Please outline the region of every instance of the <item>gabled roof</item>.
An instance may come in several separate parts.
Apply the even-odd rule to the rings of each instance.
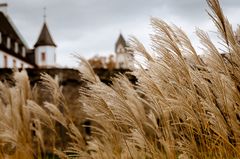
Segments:
[[[46,22],[44,22],[43,27],[40,34],[38,39],[35,45],[34,46],[34,47],[41,46],[47,46],[45,45],[50,46],[55,46],[56,48],[56,45],[53,40],[48,29]]]
[[[0,11],[0,32],[4,35],[6,35],[15,41],[19,43],[19,44],[24,46],[26,47],[28,46],[25,46],[23,39],[21,39],[17,32],[10,22],[8,18],[4,15],[4,13]]]

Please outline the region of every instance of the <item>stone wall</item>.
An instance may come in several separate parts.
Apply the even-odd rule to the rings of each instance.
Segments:
[[[27,69],[26,70],[29,76],[29,78],[31,85],[32,86],[40,80],[41,73],[46,73],[52,76],[53,77],[58,76],[61,85],[67,85],[71,84],[76,85],[83,85],[84,83],[81,78],[81,74],[78,70],[72,69],[53,68],[49,69],[29,69],[31,68]],[[95,72],[99,77],[101,81],[109,85],[110,83],[111,85],[111,81],[110,79],[115,76],[115,75],[120,73],[123,74],[130,71],[131,70],[121,69],[116,69],[110,70],[99,68],[101,69],[94,69]],[[12,81],[12,77],[13,69],[0,69],[0,79],[1,81],[5,80]],[[133,76],[127,75],[131,82],[135,83],[136,82],[136,78]]]
[[[28,74],[31,86],[33,88],[35,84],[39,85],[41,80],[40,78],[42,73],[46,73],[53,77],[58,76],[60,86],[62,86],[62,92],[66,100],[66,105],[73,120],[73,121],[83,134],[89,133],[91,131],[81,125],[87,124],[91,124],[90,121],[86,121],[86,116],[82,109],[82,104],[79,98],[80,94],[78,93],[80,88],[85,86],[85,82],[81,79],[81,74],[78,70],[70,69],[63,69],[53,68],[51,69],[26,69]],[[109,85],[111,84],[111,78],[120,73],[123,74],[130,70],[112,70],[110,71],[106,69],[94,69],[95,72],[99,77],[101,81]],[[10,85],[14,85],[13,76],[13,69],[0,69],[0,81],[7,81]],[[37,92],[39,97],[35,100],[38,104],[43,105],[43,101],[47,101],[51,102],[51,94],[45,91],[40,87],[35,87],[38,88]],[[56,127],[60,135],[60,140],[56,139],[56,145],[60,147],[64,147],[65,141],[69,139],[66,137],[64,128],[60,124]],[[127,77],[135,84],[136,80],[132,75]],[[45,144],[49,146],[50,144],[48,139]],[[44,129],[47,134],[49,135],[48,129]]]

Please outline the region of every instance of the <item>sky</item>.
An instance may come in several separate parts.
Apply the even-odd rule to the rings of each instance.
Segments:
[[[24,38],[30,48],[35,44],[43,24],[44,7],[47,8],[46,14],[47,16],[46,20],[51,34],[57,46],[57,63],[62,66],[72,67],[76,66],[76,59],[73,58],[72,54],[78,54],[86,58],[90,58],[96,55],[103,56],[107,56],[114,53],[114,45],[121,31],[126,40],[131,36],[135,36],[150,49],[151,48],[150,35],[153,31],[150,22],[150,17],[156,17],[165,21],[170,24],[174,24],[182,28],[187,34],[197,48],[200,47],[195,32],[196,27],[212,33],[216,30],[206,12],[207,5],[205,0],[20,0],[0,0],[0,3],[4,2],[8,2],[8,13],[14,23]],[[240,23],[240,0],[220,0],[221,5],[231,24],[235,27]]]

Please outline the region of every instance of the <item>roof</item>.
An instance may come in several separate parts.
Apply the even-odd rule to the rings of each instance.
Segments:
[[[35,45],[34,46],[34,47],[41,46],[47,46],[45,45],[51,46],[55,46],[56,48],[56,45],[53,40],[48,29],[46,22],[44,22],[41,32],[37,41]]]
[[[115,48],[117,48],[117,46],[121,44],[122,45],[124,46],[122,47],[127,47],[126,41],[125,40],[121,33],[120,33],[119,37],[115,45]]]
[[[12,39],[17,42],[21,45],[25,46],[26,47],[24,43],[23,38],[22,40],[13,26],[12,26],[10,21],[9,20],[4,14],[4,13],[0,11],[0,31],[3,35],[7,35],[8,36]]]
[[[121,45],[125,48],[127,47],[127,44],[124,38],[121,33],[120,34],[116,43],[115,44],[115,52],[117,52],[117,48],[120,44]]]
[[[9,17],[2,12],[0,10],[0,31],[4,38],[8,37],[15,42],[16,42],[21,46],[25,47],[26,51],[28,51],[28,48],[24,40],[11,20],[10,17]],[[24,57],[19,53],[17,53],[15,52],[13,47],[12,46],[13,43],[11,41],[11,47],[9,48],[8,49],[5,42],[2,42],[0,45],[0,50],[1,50],[7,53],[12,56],[17,58],[35,67],[37,67],[36,66],[33,59],[33,61],[25,57]]]

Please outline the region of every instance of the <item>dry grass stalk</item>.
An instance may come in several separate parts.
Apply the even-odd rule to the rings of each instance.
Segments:
[[[91,128],[92,132],[91,136],[85,136],[74,123],[64,96],[57,80],[46,74],[42,74],[42,86],[51,96],[50,100],[37,102],[38,94],[35,88],[31,91],[26,72],[16,72],[14,77],[16,81],[16,85],[12,87],[0,82],[0,135],[1,157],[20,158],[33,158],[47,151],[43,127],[49,129],[53,136],[51,149],[61,158],[117,158],[121,159],[130,158],[171,158],[239,158],[240,128],[240,84],[239,41],[226,17],[224,16],[218,0],[206,0],[211,10],[209,14],[217,28],[223,44],[228,55],[223,56],[219,50],[211,41],[207,33],[197,29],[197,34],[202,44],[203,50],[207,55],[207,59],[201,59],[198,55],[184,31],[174,25],[170,25],[163,21],[155,18],[150,19],[155,32],[151,37],[153,44],[153,51],[157,56],[151,55],[136,38],[131,38],[132,50],[143,55],[147,68],[141,67],[131,73],[137,77],[138,81],[135,86],[123,75],[119,75],[112,80],[112,86],[107,86],[100,81],[87,61],[78,56],[76,57],[81,60],[80,75],[87,82],[87,87],[79,90],[79,102],[83,103],[83,109],[92,123]],[[68,144],[61,150],[58,145],[59,139]],[[39,148],[35,151],[34,143]],[[60,137],[69,136],[66,140]],[[61,135],[58,130],[64,130]]]

